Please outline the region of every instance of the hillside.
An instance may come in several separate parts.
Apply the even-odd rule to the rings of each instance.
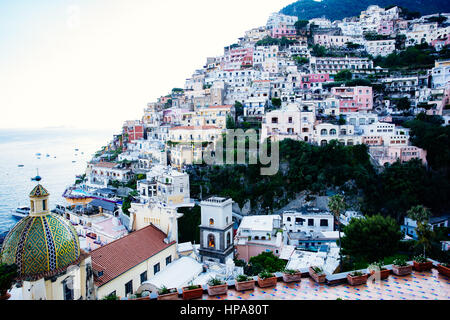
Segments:
[[[280,12],[288,15],[297,16],[301,19],[310,19],[324,16],[329,19],[334,20],[340,20],[345,17],[358,16],[362,10],[366,10],[369,5],[378,5],[381,7],[386,7],[394,4],[406,8],[410,11],[417,11],[424,15],[439,13],[449,12],[448,2],[440,0],[323,0],[319,2],[312,0],[300,0],[283,8]]]

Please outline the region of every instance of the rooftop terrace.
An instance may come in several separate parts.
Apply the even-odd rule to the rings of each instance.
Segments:
[[[213,296],[203,295],[203,300],[335,300],[339,298],[346,300],[446,300],[450,299],[450,278],[438,274],[437,270],[433,269],[432,271],[424,272],[418,272],[414,271],[411,275],[399,277],[391,274],[388,279],[355,287],[345,284],[334,286],[314,283],[314,280],[308,277],[302,279],[301,283],[286,283],[279,281],[275,287],[267,288],[259,288],[257,285],[253,291],[239,292],[234,289],[229,289],[227,295],[219,296]]]
[[[310,277],[305,269],[300,269],[302,273],[302,277],[301,282],[295,282],[287,283],[283,282],[281,273],[275,273],[278,279],[276,286],[265,288],[261,288],[256,284],[254,290],[240,292],[235,290],[234,280],[228,282],[228,290],[226,295],[214,296],[207,295],[207,285],[203,285],[203,293],[202,300],[335,300],[339,298],[345,300],[450,300],[450,278],[439,273],[435,267],[429,271],[419,272],[414,270],[411,274],[403,276],[398,276],[392,273],[384,280],[368,281],[366,285],[352,286],[347,283],[346,276],[347,273],[328,275],[326,284],[318,284]],[[155,299],[157,296],[155,292],[145,299]],[[178,288],[179,298],[181,298],[182,290]],[[393,266],[384,266],[391,270]],[[258,279],[255,275],[254,280]]]

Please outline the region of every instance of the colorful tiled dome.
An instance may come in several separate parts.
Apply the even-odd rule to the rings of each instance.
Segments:
[[[54,271],[64,268],[74,263],[80,256],[80,247],[77,233],[73,227],[65,222],[64,218],[54,214],[49,213],[35,216],[31,215],[24,218],[16,224],[6,237],[2,247],[2,262],[10,264],[14,263],[18,266],[18,270],[20,278],[24,279],[41,275],[47,275]]]
[[[41,185],[39,184],[37,185],[36,185],[30,193],[29,197],[40,197],[47,196],[49,195],[48,191]]]

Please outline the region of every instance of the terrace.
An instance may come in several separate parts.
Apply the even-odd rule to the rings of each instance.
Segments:
[[[228,287],[227,294],[216,296],[208,296],[207,291],[207,284],[201,285],[203,292],[202,300],[334,300],[339,299],[350,300],[450,300],[450,278],[439,273],[435,266],[439,263],[433,260],[434,267],[429,271],[413,271],[410,275],[398,276],[391,272],[388,278],[383,280],[368,281],[366,285],[352,286],[347,283],[346,277],[349,272],[334,274],[327,274],[325,284],[319,284],[309,277],[308,268],[301,268],[302,278],[300,282],[285,283],[282,279],[282,273],[275,273],[277,280],[276,286],[261,288],[256,284],[253,290],[239,292],[235,288],[235,280],[227,281]],[[157,298],[157,293],[152,293],[149,295],[138,300],[149,300]],[[180,299],[182,294],[182,288],[177,289]],[[384,267],[392,272],[392,264]],[[366,273],[366,269],[358,271]],[[256,276],[252,279],[257,280]]]

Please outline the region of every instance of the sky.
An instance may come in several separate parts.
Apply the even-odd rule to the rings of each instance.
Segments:
[[[175,87],[183,87],[186,79],[205,64],[207,57],[222,55],[224,47],[236,42],[249,29],[264,25],[272,12],[277,12],[295,0],[157,0],[0,0],[0,107],[2,111],[0,118],[0,128],[46,128],[50,127],[93,128],[119,130],[125,120],[140,119],[147,104],[168,93]]]

